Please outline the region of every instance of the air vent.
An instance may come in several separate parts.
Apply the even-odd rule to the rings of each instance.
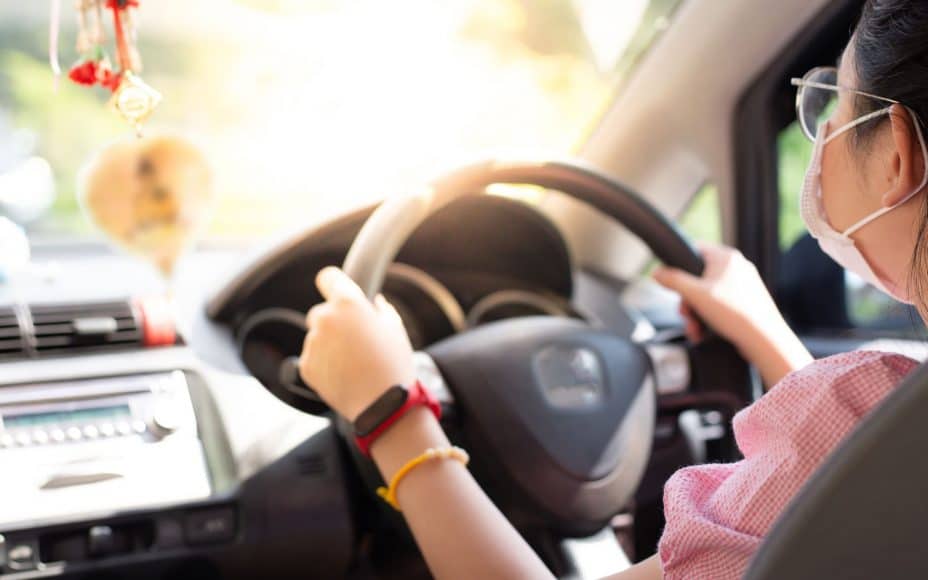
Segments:
[[[12,356],[22,356],[24,353],[24,341],[20,325],[15,312],[12,307],[0,307],[0,358]]]
[[[103,303],[36,305],[30,307],[35,344],[35,349],[38,354],[61,354],[86,350],[141,346],[143,334],[137,317],[131,305],[127,302],[107,302]]]

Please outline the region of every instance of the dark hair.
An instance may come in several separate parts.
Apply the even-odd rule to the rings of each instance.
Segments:
[[[928,139],[928,13],[928,0],[866,0],[851,41],[853,49],[858,89],[897,101],[915,113],[923,135]],[[918,235],[908,281],[909,292],[924,320],[928,320],[928,199],[926,199],[918,229]],[[858,114],[865,114],[886,105],[873,99],[857,98],[854,103]],[[879,123],[860,124],[855,133],[858,142],[865,142]]]

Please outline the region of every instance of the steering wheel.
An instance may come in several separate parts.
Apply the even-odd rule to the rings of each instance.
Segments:
[[[529,525],[544,525],[568,534],[587,534],[599,530],[628,503],[640,482],[649,458],[656,416],[656,397],[650,359],[643,348],[629,339],[573,319],[543,316],[505,320],[474,328],[434,344],[416,355],[420,377],[451,412],[446,431],[471,451],[473,473],[507,515]],[[377,208],[354,239],[343,268],[371,298],[380,291],[389,265],[414,230],[438,209],[460,197],[481,192],[490,184],[523,184],[558,190],[601,211],[637,235],[663,263],[699,275],[704,262],[684,234],[639,196],[621,184],[588,168],[565,162],[525,163],[486,162],[466,167],[437,180],[428,191],[415,195],[390,199]],[[348,437],[351,426],[340,420],[339,429]]]

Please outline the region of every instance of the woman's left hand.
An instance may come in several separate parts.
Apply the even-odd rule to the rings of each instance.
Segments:
[[[682,295],[681,311],[686,322],[686,332],[690,339],[698,343],[703,333],[695,316],[703,320],[716,332],[734,345],[748,361],[757,367],[768,386],[773,386],[788,373],[801,368],[812,361],[812,357],[782,316],[755,266],[736,249],[718,244],[699,244],[706,266],[704,272],[698,277],[681,270],[664,266],[654,272],[656,282]]]
[[[325,301],[311,308],[307,316],[308,331],[300,360],[300,372],[304,381],[311,386],[332,409],[352,421],[392,385],[409,385],[415,378],[410,341],[397,311],[379,294],[372,304],[354,281],[338,268],[328,267],[320,271],[316,279],[316,284]]]

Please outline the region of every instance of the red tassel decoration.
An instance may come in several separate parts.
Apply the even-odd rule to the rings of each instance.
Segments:
[[[70,79],[76,83],[87,86],[94,86],[97,82],[97,63],[91,60],[85,60],[73,66],[69,71],[68,75]]]

